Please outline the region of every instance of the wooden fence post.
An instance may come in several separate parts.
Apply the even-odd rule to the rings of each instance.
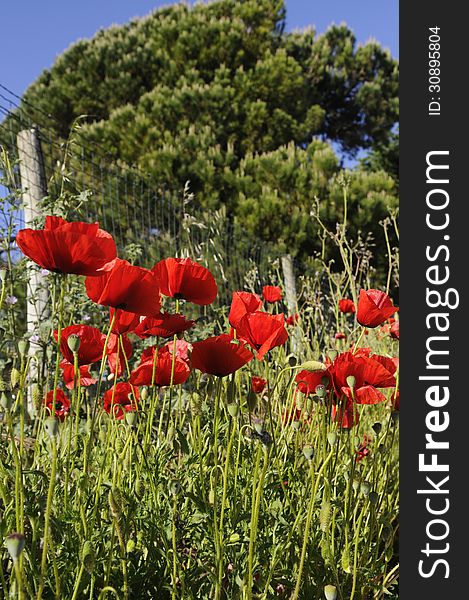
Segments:
[[[41,216],[40,203],[47,194],[47,189],[42,152],[37,130],[33,128],[20,131],[17,136],[17,143],[21,182],[25,227],[34,228],[34,222],[37,217]],[[31,261],[28,270],[29,280],[27,286],[27,335],[28,339],[39,334],[39,324],[49,317],[48,301],[49,297],[48,287],[39,267]],[[28,394],[28,412],[33,415],[35,408],[32,401],[32,386],[38,375],[37,355],[40,347],[37,343],[31,342],[29,351],[30,359]]]
[[[284,283],[286,304],[287,304],[290,315],[295,315],[298,311],[296,281],[292,256],[288,254],[281,257],[281,262],[282,266]],[[300,341],[297,329],[293,329],[292,342],[292,349],[294,354],[297,355],[300,349]]]

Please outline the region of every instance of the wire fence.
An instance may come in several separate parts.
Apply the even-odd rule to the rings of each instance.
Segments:
[[[142,172],[138,167],[118,164],[109,157],[98,144],[83,143],[77,128],[68,139],[62,139],[52,127],[56,117],[23,101],[17,94],[0,84],[0,142],[7,152],[13,165],[14,189],[4,190],[4,197],[9,191],[18,197],[34,183],[27,178],[37,179],[38,172],[19,171],[18,132],[28,129],[35,129],[40,146],[41,166],[23,147],[22,158],[42,171],[46,196],[45,207],[53,208],[57,199],[65,197],[77,198],[76,217],[89,221],[98,221],[101,227],[113,235],[121,257],[131,259],[142,266],[150,267],[160,259],[169,256],[191,256],[211,269],[219,285],[219,302],[227,302],[233,289],[257,289],[279,276],[279,254],[275,245],[253,239],[226,215],[223,209],[206,213],[197,208],[196,201],[190,193],[190,185],[184,190],[171,190],[160,186],[150,174]],[[24,214],[19,209],[15,215],[17,230],[25,225]]]

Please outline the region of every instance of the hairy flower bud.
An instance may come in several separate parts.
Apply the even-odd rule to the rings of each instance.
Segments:
[[[5,543],[7,550],[14,562],[19,558],[25,546],[25,538],[23,534],[15,532],[11,534],[6,538]]]

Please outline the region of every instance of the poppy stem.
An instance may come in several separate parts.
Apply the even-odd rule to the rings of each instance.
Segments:
[[[86,473],[88,464],[89,456],[93,439],[96,418],[97,408],[100,396],[103,375],[104,373],[107,349],[110,336],[116,320],[117,311],[114,311],[108,330],[103,349],[101,360],[100,369],[98,377],[96,394],[91,419],[90,431],[87,443],[86,443],[84,452],[83,471],[84,475]]]

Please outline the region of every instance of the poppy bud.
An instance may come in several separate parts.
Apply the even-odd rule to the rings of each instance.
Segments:
[[[346,380],[348,387],[352,389],[355,387],[356,383],[356,378],[352,375],[348,375],[350,376],[347,376]]]
[[[116,488],[112,488],[109,492],[108,498],[109,504],[111,511],[112,516],[119,519],[122,514],[122,509],[121,496],[120,492]]]
[[[136,416],[137,418],[137,413],[134,411],[129,411],[125,413],[125,419],[128,425],[131,427],[135,424]]]
[[[25,546],[25,538],[23,534],[15,532],[11,534],[6,538],[5,543],[7,550],[11,557],[14,562],[16,562],[20,556]]]
[[[18,350],[21,357],[23,357],[28,353],[29,347],[29,342],[26,340],[20,340],[18,343]]]
[[[140,479],[138,479],[135,484],[135,491],[136,495],[140,498],[144,495],[145,490],[145,486],[144,482]]]
[[[2,268],[1,270],[0,268],[0,279],[3,283],[6,279],[6,270]]]
[[[369,494],[369,500],[372,505],[377,505],[379,498],[378,494],[374,491],[371,491]]]
[[[58,432],[58,420],[53,416],[49,416],[44,422],[44,428],[46,432],[50,438],[54,438],[57,436]]]
[[[10,394],[7,395],[5,392],[2,392],[0,398],[0,404],[2,408],[6,411],[10,410],[12,405],[12,399]]]
[[[93,548],[90,541],[86,541],[83,546],[82,553],[82,560],[84,567],[89,574],[93,574],[92,573],[94,569],[95,560],[95,556]]]
[[[337,434],[334,432],[329,432],[327,435],[327,439],[329,443],[331,446],[335,446],[337,442]]]
[[[75,353],[79,350],[81,342],[80,336],[79,336],[75,334],[70,334],[67,340],[67,344],[71,352]]]
[[[334,350],[330,350],[327,354],[327,355],[332,362],[335,360],[338,354],[338,352]]]
[[[215,492],[213,488],[211,488],[209,492],[208,500],[210,505],[214,505],[215,501]]]
[[[148,389],[147,387],[142,387],[140,391],[140,398],[143,402],[144,401],[148,398],[149,394]]]
[[[21,374],[19,370],[15,368],[12,368],[10,375],[11,388],[15,388],[19,383],[21,378]]]
[[[336,600],[337,598],[337,588],[333,585],[329,584],[324,587],[324,593],[326,600]]]
[[[303,449],[303,453],[305,457],[308,461],[311,461],[314,455],[314,448],[310,446],[305,446]]]
[[[370,493],[371,487],[369,483],[365,481],[361,483],[360,487],[360,491],[364,496],[368,496]]]
[[[227,405],[228,413],[229,413],[231,417],[235,418],[238,416],[239,412],[239,406],[237,405],[238,404],[232,403]]]
[[[313,372],[326,370],[326,366],[321,362],[313,360],[310,360],[305,362],[301,364],[299,368],[302,370],[312,371]]]
[[[107,377],[108,382],[109,381],[112,381],[114,379],[115,375],[114,373],[109,373]]]
[[[354,479],[352,483],[352,486],[355,492],[360,488],[360,481],[358,479]]]
[[[255,430],[259,435],[262,434],[264,427],[263,429],[263,424],[262,420],[256,419],[253,424]]]
[[[248,395],[247,400],[248,407],[250,412],[254,411],[257,405],[257,396],[254,392],[250,391]]]
[[[176,496],[180,493],[182,489],[181,485],[178,480],[174,480],[176,479],[170,481],[169,485],[169,489],[170,493],[174,496]]]
[[[293,420],[292,422],[292,426],[294,430],[298,431],[300,429],[301,425],[300,421],[298,420]]]

